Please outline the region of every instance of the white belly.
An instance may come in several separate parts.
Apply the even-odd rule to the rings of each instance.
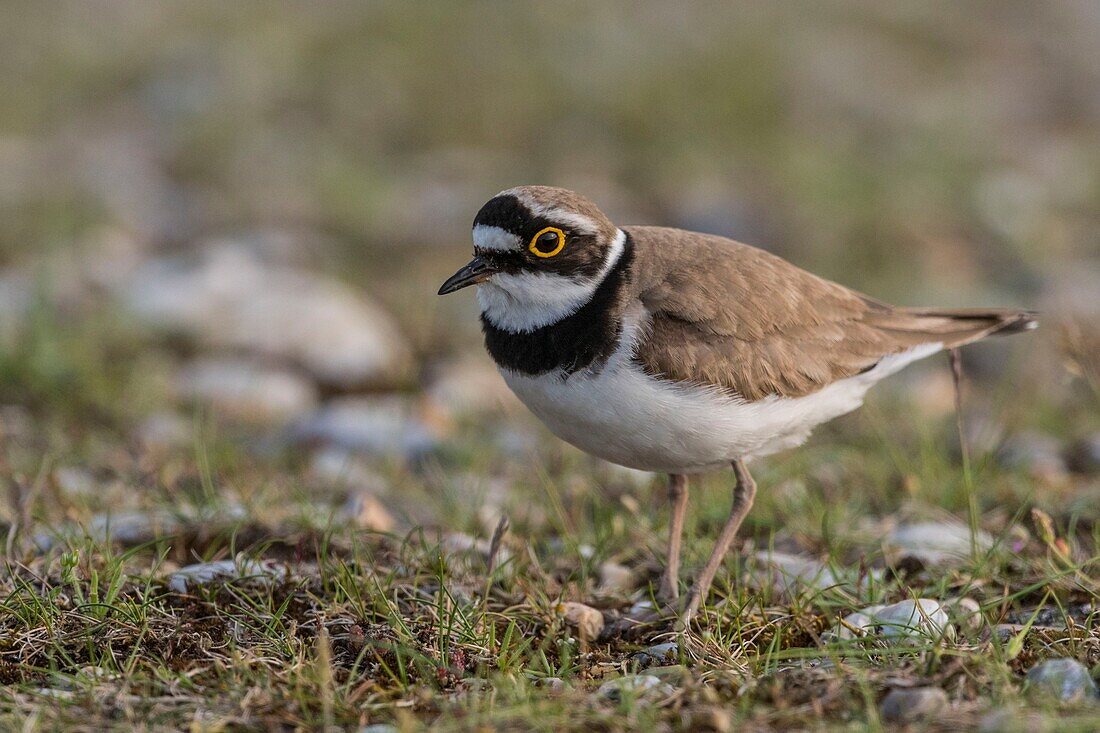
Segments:
[[[553,374],[534,377],[502,370],[503,378],[520,399],[555,435],[584,451],[617,464],[642,470],[673,473],[696,473],[727,465],[730,461],[766,455],[802,444],[815,426],[858,408],[871,385],[911,362],[938,351],[941,344],[929,344],[886,358],[866,373],[833,383],[810,395],[797,398],[770,397],[750,403],[704,387],[673,383],[649,377],[630,360],[627,347],[622,349],[598,373],[580,372],[565,379]]]

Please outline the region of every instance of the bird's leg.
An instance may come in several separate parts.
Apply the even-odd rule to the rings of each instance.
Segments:
[[[677,626],[681,630],[685,629],[699,609],[709,590],[714,577],[722,563],[743,521],[751,509],[756,492],[756,485],[742,460],[738,459],[732,463],[736,478],[731,510],[708,561],[689,592],[686,604],[681,612]]]
[[[683,527],[688,500],[688,481],[685,474],[669,474],[668,496],[671,512],[666,563],[660,586],[658,600],[663,603],[668,603],[679,598],[679,574]]]

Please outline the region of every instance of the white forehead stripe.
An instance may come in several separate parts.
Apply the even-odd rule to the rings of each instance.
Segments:
[[[588,217],[574,212],[555,209],[538,207],[540,209],[536,214],[547,220],[564,225],[566,229],[581,234],[594,235],[599,233],[598,224]]]
[[[522,243],[519,237],[499,227],[479,224],[473,228],[472,238],[476,249],[506,251],[521,249]]]
[[[528,209],[533,216],[542,218],[555,224],[565,225],[564,227],[580,234],[596,235],[600,232],[599,224],[589,217],[574,211],[559,208],[552,204],[546,204],[538,202],[522,191],[513,190],[503,191],[502,194],[513,195]]]
[[[478,286],[478,298],[482,311],[491,323],[497,327],[515,333],[529,332],[558,321],[574,313],[591,299],[599,285],[619,260],[624,250],[625,233],[619,230],[608,249],[607,257],[599,272],[592,278],[577,278],[544,272],[500,273]]]

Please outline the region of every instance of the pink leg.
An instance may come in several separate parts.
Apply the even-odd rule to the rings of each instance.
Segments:
[[[659,600],[664,604],[679,598],[679,575],[683,528],[688,500],[688,485],[687,476],[680,474],[669,474],[668,495],[671,508],[671,513],[666,564],[659,591]]]
[[[734,490],[731,511],[705,567],[700,574],[691,589],[677,625],[681,629],[685,629],[699,609],[707,594],[717,572],[730,548],[743,521],[751,509],[756,492],[756,484],[741,459],[732,463],[737,482]]]

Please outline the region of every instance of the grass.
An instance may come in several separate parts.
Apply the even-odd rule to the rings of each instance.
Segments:
[[[403,730],[888,729],[878,707],[888,688],[938,685],[953,703],[928,729],[1097,730],[1097,706],[1054,706],[1023,695],[1024,671],[1044,657],[1071,656],[1100,674],[1100,633],[1096,613],[1099,542],[1096,475],[1051,476],[999,460],[976,441],[963,461],[953,410],[939,408],[908,372],[876,390],[865,409],[821,429],[808,445],[753,465],[761,493],[710,598],[673,659],[646,670],[673,687],[606,700],[596,692],[604,681],[637,671],[639,650],[674,637],[661,625],[630,636],[585,639],[560,616],[561,601],[590,603],[612,620],[656,589],[667,521],[663,486],[610,470],[560,445],[525,415],[490,411],[454,420],[438,450],[413,463],[391,455],[370,459],[397,530],[365,532],[339,510],[354,487],[313,478],[307,450],[277,447],[277,429],[225,423],[197,408],[183,444],[151,445],[142,429],[147,416],[176,409],[166,375],[200,346],[155,340],[71,282],[117,238],[149,253],[186,252],[212,236],[286,229],[312,267],[364,289],[398,317],[422,363],[432,368],[477,341],[472,305],[426,298],[468,253],[469,218],[490,193],[521,182],[559,183],[592,195],[617,219],[715,230],[769,248],[816,272],[900,303],[1050,305],[1041,332],[1013,340],[1012,359],[967,351],[966,416],[1012,433],[1037,429],[1063,443],[1100,430],[1100,349],[1087,302],[1056,305],[1067,272],[1087,272],[1097,253],[1096,145],[1090,17],[1058,4],[1026,9],[992,1],[950,10],[860,1],[681,8],[643,2],[626,22],[612,6],[365,3],[281,5],[128,3],[90,12],[80,3],[23,3],[0,24],[0,63],[8,83],[0,105],[0,266],[29,270],[43,292],[13,339],[0,328],[0,730],[294,730],[390,723]],[[827,645],[822,636],[850,611],[916,597],[976,600],[982,623],[901,648],[874,637]],[[881,539],[893,521],[949,517],[995,536],[997,546],[947,570],[887,562]],[[765,548],[826,560],[833,571],[861,582],[785,594],[755,581],[753,554]],[[685,571],[700,566],[729,509],[729,474],[694,481],[685,541]],[[173,591],[170,575],[195,561],[274,562],[283,573]],[[485,554],[455,552],[447,535],[460,531],[488,543],[502,511],[511,522],[492,570]],[[637,579],[629,592],[600,589],[600,567],[609,561],[627,566]]]
[[[953,415],[916,419],[904,393],[877,394],[864,414],[838,421],[807,446],[756,466],[762,491],[741,540],[673,663],[646,670],[672,685],[655,693],[627,692],[615,702],[595,692],[608,679],[640,671],[639,649],[675,638],[667,625],[607,638],[585,639],[560,616],[563,599],[592,604],[611,621],[655,590],[664,546],[663,485],[632,483],[535,432],[534,452],[510,458],[492,445],[492,428],[502,416],[466,420],[435,456],[415,468],[387,459],[376,464],[389,486],[383,499],[400,517],[401,530],[390,535],[360,530],[337,512],[348,488],[317,490],[295,451],[261,455],[244,448],[241,429],[197,412],[192,443],[165,452],[144,450],[131,437],[142,412],[166,398],[151,387],[120,404],[119,385],[144,385],[140,358],[120,367],[113,355],[136,347],[123,326],[96,333],[43,317],[36,333],[5,353],[5,402],[20,404],[32,418],[28,432],[6,433],[0,446],[9,499],[0,610],[0,727],[29,729],[329,729],[389,721],[401,729],[620,730],[691,727],[879,729],[879,700],[890,687],[929,684],[944,688],[954,705],[929,728],[952,731],[1003,709],[1018,710],[1021,730],[1033,714],[1060,730],[1092,730],[1100,714],[1095,706],[1050,706],[1021,696],[1022,673],[1043,657],[1070,656],[1095,669],[1100,665],[1100,638],[1095,615],[1084,617],[1072,609],[1098,602],[1096,512],[1060,510],[1062,496],[1084,488],[1042,486],[1024,472],[977,454],[965,472],[952,451]],[[949,600],[965,596],[981,604],[981,623],[902,647],[874,637],[826,644],[822,633],[862,606],[919,597]],[[898,516],[966,516],[973,485],[978,524],[999,542],[947,572],[913,565],[890,569],[877,539]],[[753,581],[752,548],[789,550],[827,559],[835,571],[854,573],[860,582],[788,592]],[[714,475],[695,483],[686,536],[686,568],[699,566],[727,510],[730,476]],[[490,569],[486,551],[459,552],[443,538],[458,530],[488,540],[496,522],[481,510],[489,479],[507,484],[502,507],[512,522]],[[191,561],[236,559],[244,577],[175,591],[169,585],[170,573]],[[632,591],[601,591],[598,570],[605,561],[625,564],[638,578]],[[92,519],[127,508],[163,518],[160,533]],[[76,496],[59,485],[55,468],[85,467],[101,490]],[[257,560],[273,561],[286,575],[275,579],[249,574]],[[1054,609],[1055,623],[1033,624],[1038,608]],[[510,416],[514,431],[538,430],[523,416]],[[992,627],[1010,619],[1025,625],[999,634]]]

